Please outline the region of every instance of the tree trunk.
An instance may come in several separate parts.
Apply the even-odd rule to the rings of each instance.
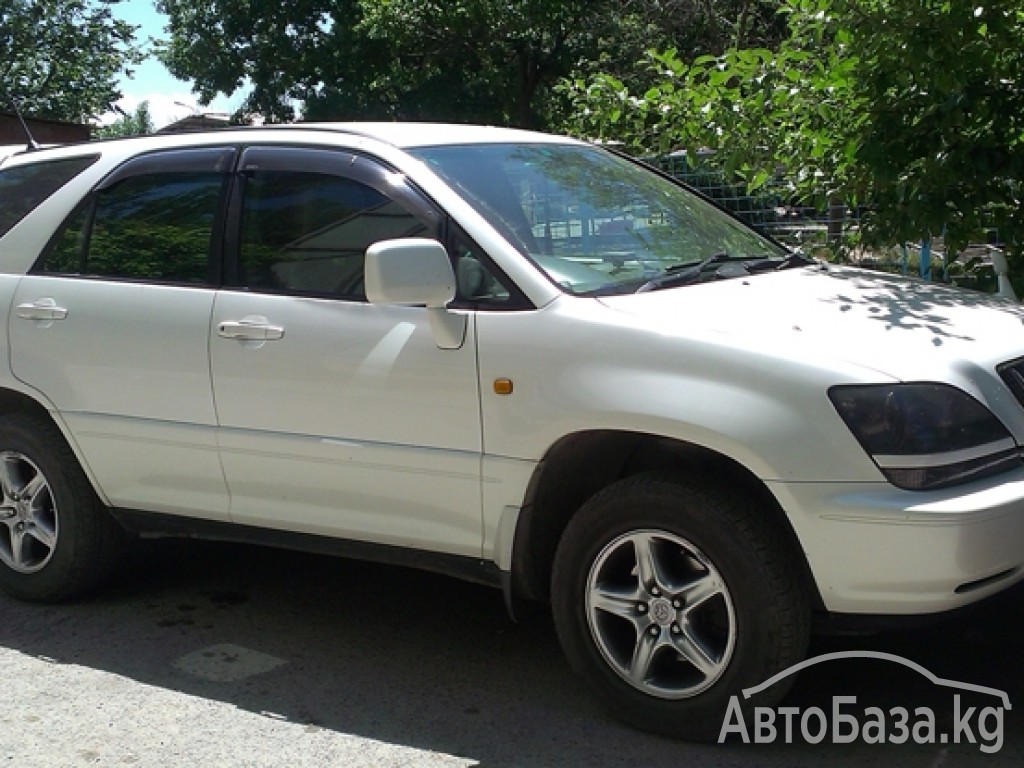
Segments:
[[[516,116],[516,123],[518,127],[526,129],[534,127],[533,99],[542,76],[536,54],[532,50],[519,51],[519,77]]]

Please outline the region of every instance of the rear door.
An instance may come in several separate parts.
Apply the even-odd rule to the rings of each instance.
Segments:
[[[209,369],[209,322],[220,277],[221,224],[235,148],[160,151],[132,160],[106,179],[76,210],[45,253],[18,286],[9,327],[13,373],[52,402],[72,430],[84,458],[111,504],[119,507],[227,519],[227,493],[216,447],[216,421]]]

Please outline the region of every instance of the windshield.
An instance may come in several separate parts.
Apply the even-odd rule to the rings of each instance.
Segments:
[[[496,229],[565,291],[579,295],[602,295],[629,292],[671,282],[661,278],[717,257],[727,260],[778,259],[786,251],[686,189],[634,163],[594,146],[560,144],[498,144],[423,148],[412,151],[461,194]]]

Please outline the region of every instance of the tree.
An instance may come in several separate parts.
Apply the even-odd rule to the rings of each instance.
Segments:
[[[123,113],[114,123],[104,126],[93,129],[93,137],[98,138],[111,138],[137,136],[153,133],[154,127],[148,101],[142,101],[132,114]]]
[[[781,25],[771,23],[775,0],[452,0],[298,0],[288,4],[263,0],[159,0],[158,7],[168,15],[170,36],[160,56],[176,76],[194,79],[201,101],[208,102],[219,93],[230,94],[246,85],[252,89],[243,110],[261,112],[273,120],[292,120],[298,107],[306,119],[436,119],[546,127],[556,120],[565,105],[552,86],[570,74],[637,60],[648,45],[694,44],[699,37],[729,38],[738,32],[729,19],[734,10],[748,20],[746,38],[776,37]]]
[[[366,71],[374,66],[372,51],[364,50],[350,29],[359,16],[359,0],[294,0],[285,4],[275,0],[157,0],[157,8],[168,16],[170,37],[157,54],[175,76],[194,79],[194,88],[203,104],[211,102],[218,93],[229,95],[246,86],[251,89],[240,111],[261,113],[270,121],[287,121],[296,118],[292,101],[312,98],[325,87],[365,82]]]
[[[273,119],[293,119],[293,102],[303,102],[306,118],[444,119],[526,124],[534,123],[544,88],[570,72],[576,58],[595,50],[599,34],[613,17],[611,0],[523,0],[513,3],[496,0],[301,0],[287,4],[261,0],[159,0],[158,7],[168,15],[171,36],[160,57],[176,76],[194,78],[201,100],[208,102],[219,92],[229,94],[247,84],[253,88],[243,109],[262,112]]]
[[[864,112],[849,140],[856,143],[852,158],[861,169],[859,181],[871,203],[870,230],[876,239],[896,242],[945,234],[947,242],[959,248],[988,227],[995,227],[1020,258],[1024,237],[1024,222],[1021,211],[1024,169],[1024,0],[993,0],[975,3],[962,0],[873,0],[862,9],[847,0],[836,6],[857,57],[851,69],[851,102]]]
[[[0,83],[24,113],[53,119],[83,122],[107,111],[120,96],[116,83],[119,75],[142,59],[134,43],[135,26],[113,18],[112,7],[118,0],[0,0]]]
[[[740,48],[685,61],[674,51],[648,54],[647,67],[658,76],[649,89],[639,94],[610,74],[565,84],[577,114],[573,129],[586,135],[622,139],[633,149],[648,151],[678,147],[714,149],[726,169],[740,173],[754,188],[781,170],[800,196],[821,202],[838,199],[863,208],[861,237],[867,244],[893,244],[944,235],[952,252],[994,226],[1019,263],[1024,242],[1024,215],[1021,204],[1024,158],[1024,0],[994,0],[983,5],[963,0],[786,0],[789,35],[777,50]]]
[[[571,72],[578,60],[596,56],[602,41],[613,36],[622,6],[609,0],[521,0],[515,4],[502,0],[404,0],[364,1],[360,28],[372,39],[386,43],[394,53],[394,65],[381,72],[374,82],[392,97],[398,110],[409,110],[408,98],[422,88],[432,95],[431,104],[464,112],[457,117],[532,127],[544,122],[546,88]]]

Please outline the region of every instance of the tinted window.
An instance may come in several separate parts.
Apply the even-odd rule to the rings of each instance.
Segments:
[[[741,258],[780,257],[784,250],[680,185],[627,160],[597,148],[577,144],[489,145],[430,147],[411,151],[463,196],[508,242],[544,270],[552,281],[568,292],[579,294],[631,293],[651,280],[722,253]]]
[[[0,237],[5,234],[27,215],[61,187],[97,160],[99,156],[90,156],[12,167],[0,170]]]
[[[225,176],[212,170],[139,175],[128,178],[98,192],[86,206],[73,216],[53,250],[46,256],[42,268],[43,272],[193,284],[208,282],[210,273],[211,244]]]
[[[513,304],[513,297],[504,281],[494,272],[485,259],[481,257],[481,251],[465,237],[460,235],[454,239],[454,266],[457,286],[456,303],[468,306],[495,306],[500,307]]]
[[[363,286],[363,261],[367,247],[377,241],[402,237],[435,237],[432,227],[388,197],[369,186],[348,178],[311,172],[269,170],[246,173],[239,255],[240,281],[247,287],[321,294],[361,300],[365,298]]]

